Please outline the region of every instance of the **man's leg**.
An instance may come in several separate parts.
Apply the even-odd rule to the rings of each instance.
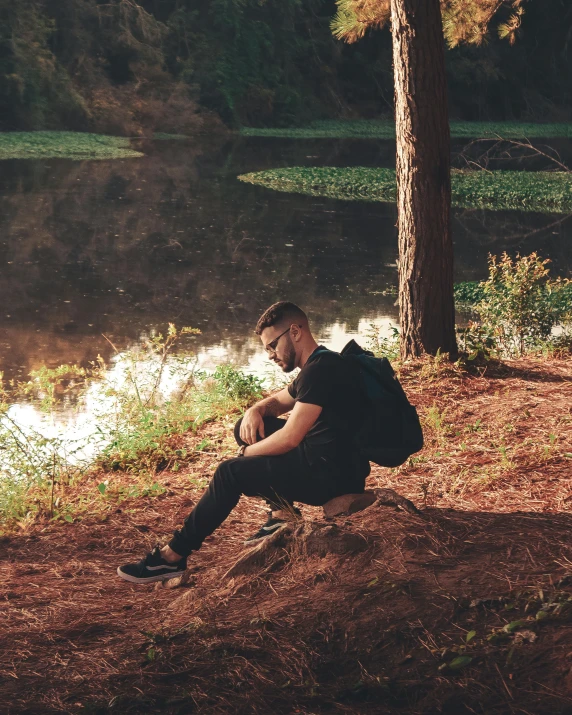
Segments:
[[[275,511],[295,501],[319,505],[336,496],[335,486],[324,477],[311,472],[304,459],[301,448],[296,449],[283,455],[273,456],[240,457],[228,460],[220,464],[208,488],[185,522],[183,528],[176,532],[169,545],[170,549],[180,556],[187,556],[193,551],[199,549],[204,539],[218,528],[237,504],[241,495],[264,497]]]
[[[118,575],[125,580],[137,583],[145,583],[167,579],[178,575],[186,569],[187,557],[192,551],[199,549],[204,539],[214,531],[226,519],[242,495],[263,497],[275,507],[295,501],[316,505],[322,504],[341,493],[326,473],[310,470],[303,454],[303,449],[299,447],[283,455],[273,456],[240,457],[228,460],[220,464],[208,488],[184,523],[183,528],[175,533],[169,545],[161,549],[157,548],[138,563],[127,564],[118,568]]]
[[[169,545],[153,551],[138,563],[127,564],[118,568],[118,575],[126,580],[137,583],[145,583],[175,577],[186,569],[186,558],[193,550],[198,550],[206,537],[214,532],[227,517],[242,495],[263,497],[275,510],[297,501],[313,505],[320,505],[348,491],[335,478],[335,466],[320,468],[317,464],[311,467],[306,460],[303,444],[297,448],[279,456],[240,457],[228,460],[219,465],[209,486],[185,522],[183,528],[175,533]]]
[[[295,508],[293,504],[282,499],[279,506],[266,499],[268,505],[271,510],[271,517],[283,520],[288,519],[292,512],[300,514],[299,510]],[[266,438],[285,426],[287,420],[276,417],[263,417],[264,425],[264,432]],[[237,443],[240,446],[248,444],[240,437],[240,430],[242,422],[242,418],[240,418],[235,425],[234,432],[234,436]],[[256,441],[260,441],[260,435]]]

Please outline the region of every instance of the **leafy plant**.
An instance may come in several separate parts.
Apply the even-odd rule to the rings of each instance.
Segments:
[[[488,325],[484,325],[477,322],[469,321],[468,325],[464,326],[456,326],[457,340],[459,349],[461,353],[467,355],[467,360],[472,361],[480,357],[488,359],[497,354],[497,344],[492,326]]]
[[[390,360],[398,359],[400,354],[400,333],[398,327],[391,325],[388,330],[389,335],[382,335],[381,331],[376,326],[372,325],[368,335],[368,348],[378,357],[386,357]]]
[[[547,266],[549,259],[541,259],[535,251],[528,256],[517,255],[514,260],[505,253],[498,259],[493,256],[489,256],[489,279],[482,284],[483,298],[475,307],[481,318],[481,323],[489,338],[493,338],[501,355],[514,357],[523,355],[550,337],[553,328],[560,322],[569,320],[571,307],[566,300],[571,282],[559,279],[555,281],[550,280]]]
[[[231,398],[239,400],[258,398],[262,397],[262,384],[260,379],[252,375],[245,374],[230,365],[223,365],[217,367],[212,378],[218,382],[219,388]]]
[[[473,281],[456,284],[454,288],[455,303],[457,307],[471,307],[483,299],[483,288],[481,282]]]
[[[44,411],[48,411],[57,403],[69,396],[78,393],[78,389],[85,385],[86,377],[94,377],[94,371],[83,368],[77,365],[62,365],[56,368],[49,368],[44,365],[30,373],[31,380],[19,386],[23,395],[32,396]]]

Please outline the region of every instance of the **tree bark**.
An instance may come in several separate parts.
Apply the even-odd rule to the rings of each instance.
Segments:
[[[391,0],[397,149],[396,158],[399,251],[399,294],[402,358],[417,357],[425,353],[435,354],[439,351],[456,356],[456,346],[453,283],[453,251],[450,220],[451,193],[450,182],[450,140],[448,118],[444,43],[439,0]]]

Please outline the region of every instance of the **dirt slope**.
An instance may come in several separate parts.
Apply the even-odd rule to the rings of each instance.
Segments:
[[[375,469],[367,486],[393,486],[423,509],[422,518],[376,504],[363,512],[325,522],[320,508],[303,507],[304,521],[287,526],[259,556],[232,570],[244,554],[242,539],[258,526],[265,513],[258,501],[243,499],[231,517],[192,559],[190,581],[176,589],[131,586],[114,577],[116,565],[139,556],[178,525],[201,491],[195,478],[211,474],[219,456],[207,456],[180,473],[157,475],[169,490],[160,497],[132,499],[72,523],[30,522],[2,541],[0,628],[0,712],[13,713],[436,713],[527,713],[535,715],[572,713],[572,385],[568,361],[522,362],[475,377],[430,363],[402,370],[403,381],[424,418],[427,445],[420,458],[398,471]],[[226,430],[223,424],[207,428],[214,440]]]

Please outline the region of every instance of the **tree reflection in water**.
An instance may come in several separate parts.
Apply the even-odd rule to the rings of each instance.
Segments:
[[[320,334],[328,338],[328,325],[353,331],[384,315],[396,319],[395,296],[383,293],[396,284],[396,218],[394,205],[335,201],[273,192],[238,182],[238,173],[286,165],[392,165],[393,142],[264,140],[244,138],[198,144],[170,142],[145,146],[143,159],[98,162],[42,161],[3,161],[2,210],[0,217],[0,368],[7,377],[23,377],[41,364],[84,363],[100,354],[109,360],[112,350],[101,334],[105,334],[122,350],[151,328],[164,326],[168,321],[199,327],[203,331],[196,341],[197,351],[215,350],[242,365],[253,360],[258,348],[251,331],[261,311],[275,300],[289,298],[308,309]],[[487,252],[538,250],[552,259],[555,272],[566,276],[572,265],[572,223],[557,216],[511,212],[461,211],[454,216],[456,280],[476,280],[485,277]]]

